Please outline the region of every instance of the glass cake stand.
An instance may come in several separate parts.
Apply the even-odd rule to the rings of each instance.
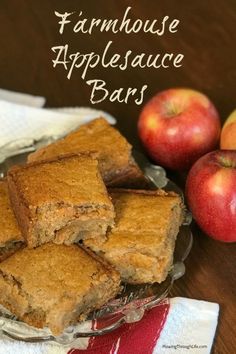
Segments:
[[[48,328],[37,329],[26,324],[20,321],[8,311],[0,306],[0,331],[5,335],[13,339],[28,342],[42,342],[51,341],[59,343],[63,345],[72,345],[77,338],[86,337],[99,336],[110,332],[119,327],[125,323],[130,323],[139,321],[147,310],[157,306],[162,300],[166,298],[174,282],[185,274],[185,269],[184,262],[190,251],[192,246],[192,236],[190,228],[191,219],[191,215],[186,208],[184,220],[177,237],[174,254],[174,260],[173,265],[165,281],[161,283],[135,285],[123,284],[123,290],[116,298],[105,305],[100,309],[93,312],[85,322],[69,327],[60,336],[54,337]],[[39,147],[56,140],[56,137],[49,137],[36,142],[32,139],[25,139],[13,142],[5,146],[0,152],[0,176],[4,177],[9,167],[15,164],[19,164],[24,163],[29,152],[35,151]],[[180,188],[173,182],[166,177],[165,171],[162,167],[151,164],[141,153],[134,152],[134,157],[150,182],[150,188],[162,188],[167,191],[171,190],[177,192],[183,199],[183,194]]]

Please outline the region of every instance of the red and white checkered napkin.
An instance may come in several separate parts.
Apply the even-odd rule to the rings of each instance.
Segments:
[[[106,335],[92,338],[78,339],[74,344],[74,348],[66,348],[55,344],[49,343],[28,344],[21,342],[14,342],[8,339],[1,338],[0,345],[0,354],[68,354],[172,354],[206,354],[210,353],[214,337],[218,319],[219,305],[214,303],[183,298],[173,298],[164,301],[156,307],[146,313],[141,321],[131,324],[126,324],[114,331]]]

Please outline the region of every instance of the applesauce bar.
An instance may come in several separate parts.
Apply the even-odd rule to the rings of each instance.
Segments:
[[[58,245],[49,243],[34,249],[24,248],[0,264],[0,304],[17,316],[21,320],[28,324],[38,328],[49,327],[54,335],[59,335],[68,326],[78,321],[86,319],[87,314],[92,311],[99,308],[118,293],[120,289],[120,276],[112,267],[106,264],[95,256],[76,245]]]
[[[23,238],[19,227],[13,212],[11,208],[8,191],[7,181],[2,179],[0,182],[0,241],[0,262],[7,258],[19,249],[24,246],[24,238]]]
[[[85,245],[112,264],[119,271],[124,282],[133,283],[147,283],[160,282],[164,281],[172,264],[175,241],[183,218],[182,202],[181,197],[172,192],[167,193],[161,190],[154,191],[117,189],[109,191],[115,207],[116,216],[115,221],[115,226],[107,233],[107,239],[104,243],[94,239],[87,239],[83,241]]]
[[[9,192],[12,205],[23,235],[27,243],[28,247],[32,248],[48,242],[71,244],[87,237],[105,237],[106,231],[108,227],[113,225],[114,217],[114,208],[108,194],[99,172],[97,160],[91,154],[80,154],[63,157],[58,157],[57,159],[49,161],[32,163],[24,166],[15,166],[10,169],[8,173],[8,178]]]
[[[104,118],[98,118],[80,127],[75,131],[71,133],[64,138],[38,150],[28,156],[28,162],[44,160],[71,153],[78,153],[86,151],[96,152],[98,158],[100,171],[104,181],[107,186],[141,186],[146,185],[146,181],[142,172],[132,157],[132,147],[121,133],[109,124]]]

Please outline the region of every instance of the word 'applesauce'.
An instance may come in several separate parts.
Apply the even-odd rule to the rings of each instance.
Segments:
[[[81,53],[79,52],[68,54],[68,44],[65,45],[52,47],[53,52],[57,53],[56,59],[52,60],[53,62],[53,67],[55,67],[59,64],[62,64],[67,71],[68,71],[67,78],[70,79],[74,69],[77,68],[77,69],[82,68],[81,78],[85,80],[88,69],[92,69],[100,65],[104,68],[116,68],[122,71],[126,70],[129,67],[136,68],[138,67],[143,69],[146,68],[169,68],[171,64],[175,67],[180,67],[183,56],[182,54],[174,54],[172,53],[156,54],[157,55],[141,53],[135,55],[132,50],[128,50],[125,55],[118,54],[116,53],[110,54],[111,46],[113,43],[113,41],[109,41],[106,46],[104,50],[102,55],[93,52],[87,53]]]

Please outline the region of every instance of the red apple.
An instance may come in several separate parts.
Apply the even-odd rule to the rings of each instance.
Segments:
[[[232,112],[225,122],[221,132],[220,145],[221,149],[223,149],[236,150],[236,110]]]
[[[215,239],[226,242],[236,242],[236,151],[230,150],[217,150],[209,153],[199,159],[192,167],[188,175],[186,185],[186,195],[189,206],[194,218],[204,232]]]
[[[140,115],[138,126],[139,135],[143,144],[151,158],[159,164],[165,167],[176,170],[188,169],[197,159],[206,153],[215,149],[217,143],[220,135],[220,119],[215,107],[206,96],[196,91],[189,89],[175,88],[177,89],[171,89],[161,92],[152,98],[144,107]]]

